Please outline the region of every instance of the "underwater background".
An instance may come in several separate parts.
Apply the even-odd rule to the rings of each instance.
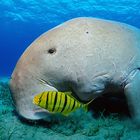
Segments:
[[[101,111],[99,117],[94,117],[94,113],[90,112],[86,113],[81,110],[79,110],[68,117],[53,116],[45,121],[47,122],[33,123],[28,123],[20,120],[16,114],[13,105],[8,84],[9,78],[19,58],[23,52],[38,36],[57,25],[62,23],[72,18],[80,17],[84,16],[89,17],[95,17],[113,20],[127,23],[136,27],[140,29],[140,0],[0,0],[0,140],[44,140],[56,139],[57,140],[98,140],[140,140],[140,129],[136,125],[131,122],[129,117],[119,112],[113,113],[105,117]]]
[[[37,37],[51,28],[72,18],[83,16],[97,17],[102,18],[114,20],[124,22],[140,28],[140,0],[0,0],[0,76],[6,75],[10,76],[16,63],[20,56],[23,52]]]

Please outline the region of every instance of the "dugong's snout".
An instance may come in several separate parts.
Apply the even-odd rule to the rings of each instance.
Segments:
[[[18,77],[17,79],[17,74],[13,74],[12,77],[12,79],[10,81],[10,88],[15,109],[18,115],[23,118],[29,120],[38,120],[43,119],[47,117],[49,113],[48,111],[39,107],[34,104],[33,103],[33,99],[35,95],[44,91],[48,91],[50,90],[57,91],[57,89],[52,86],[51,86],[46,83],[42,83],[37,80],[32,80],[34,79],[30,78],[30,82],[28,82],[28,77],[26,80],[22,77]]]

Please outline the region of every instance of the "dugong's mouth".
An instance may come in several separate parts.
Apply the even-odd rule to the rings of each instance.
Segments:
[[[66,90],[66,88],[64,91],[63,87],[59,87],[59,90],[54,86],[51,82],[45,79],[45,80],[41,78],[36,79],[41,82],[41,84],[45,85],[46,86],[51,88],[55,88],[55,91],[59,91],[60,90],[61,92],[66,92],[71,91],[73,96],[78,100],[81,101],[81,100],[72,88],[70,87],[71,88]],[[61,89],[62,89],[63,90],[61,90]],[[83,100],[83,102],[84,102],[84,101]]]
[[[64,87],[58,87],[58,88],[55,86],[49,81],[45,79],[40,78],[36,79],[40,82],[42,83],[40,84],[42,84],[48,88],[53,89],[51,88],[55,89],[52,91],[56,91],[67,92],[71,91],[72,92],[72,96],[74,97],[79,101],[83,103],[87,103],[89,101],[83,100],[81,99],[76,92],[72,87],[68,87],[68,89],[66,88],[65,90]],[[67,86],[66,85],[66,87],[67,87]],[[46,89],[46,91],[47,91],[47,90]]]
[[[42,118],[46,118],[46,117],[49,113],[49,111],[45,109],[38,107],[40,108],[36,108],[34,111],[34,115],[36,116],[37,119],[37,117]]]

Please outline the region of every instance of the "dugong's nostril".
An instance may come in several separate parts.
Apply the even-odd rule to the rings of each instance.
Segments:
[[[54,48],[52,48],[47,51],[49,52],[47,53],[52,54],[56,52],[56,49]]]

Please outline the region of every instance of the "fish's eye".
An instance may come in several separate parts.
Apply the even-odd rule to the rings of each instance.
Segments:
[[[50,48],[48,51],[49,54],[54,54],[56,51],[56,49],[54,48]]]

